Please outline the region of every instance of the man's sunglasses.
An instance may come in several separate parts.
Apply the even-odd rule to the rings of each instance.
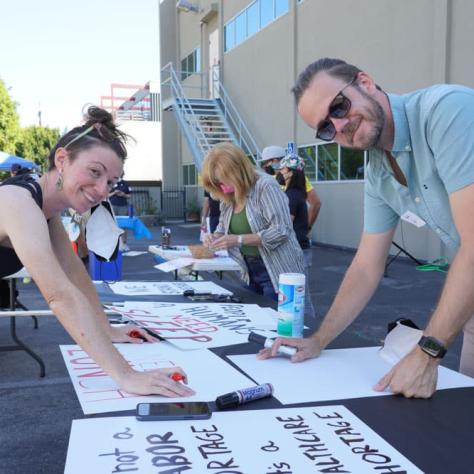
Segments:
[[[330,118],[339,119],[344,118],[349,112],[352,104],[350,100],[343,94],[344,90],[355,82],[358,76],[355,76],[350,83],[343,87],[329,105],[329,109],[327,117],[318,124],[316,135],[316,138],[326,141],[332,141],[336,134],[336,130]]]

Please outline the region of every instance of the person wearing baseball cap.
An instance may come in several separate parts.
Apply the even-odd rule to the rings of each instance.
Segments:
[[[266,146],[262,151],[262,159],[261,157],[262,167],[265,172],[271,175],[275,175],[278,167],[279,162],[286,154],[286,149],[282,147],[274,145]]]

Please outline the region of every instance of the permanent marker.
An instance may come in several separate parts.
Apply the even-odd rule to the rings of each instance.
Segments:
[[[184,381],[185,379],[184,375],[178,372],[175,372],[171,374],[170,377],[173,381],[179,382],[180,381]]]
[[[131,337],[137,339],[141,339],[141,340],[146,342],[147,341],[145,337],[136,329],[132,329],[128,334],[130,338]]]
[[[245,403],[262,398],[269,397],[273,395],[273,386],[269,383],[264,383],[266,384],[259,385],[228,393],[221,396],[217,397],[216,402],[217,407],[220,409],[232,408]]]
[[[253,332],[251,332],[248,337],[248,342],[254,342],[261,345],[266,348],[272,348],[274,343],[274,339],[268,338],[260,334]],[[278,349],[277,353],[283,355],[289,356],[293,356],[297,351],[297,348],[285,345],[281,345]]]

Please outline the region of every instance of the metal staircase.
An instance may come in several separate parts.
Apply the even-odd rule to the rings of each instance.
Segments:
[[[218,96],[220,98],[205,98],[210,93],[202,84],[210,84],[206,74],[195,73],[201,76],[200,86],[185,86],[191,88],[194,96],[198,90],[197,97],[187,97],[182,83],[178,78],[182,74],[174,69],[169,62],[162,70],[162,110],[173,110],[181,131],[187,142],[197,169],[201,170],[203,161],[208,151],[217,144],[223,142],[231,142],[241,147],[255,163],[260,157],[260,151],[222,84],[215,76],[212,81],[214,97]]]

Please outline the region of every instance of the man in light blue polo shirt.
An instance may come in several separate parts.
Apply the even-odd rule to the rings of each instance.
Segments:
[[[418,345],[375,385],[376,390],[390,389],[405,396],[427,398],[436,391],[437,371],[440,360],[458,333],[464,328],[464,337],[460,371],[474,377],[474,221],[472,214],[474,207],[474,90],[460,86],[438,85],[401,96],[383,93],[370,76],[356,67],[338,59],[324,58],[311,64],[301,73],[293,90],[300,115],[308,126],[316,130],[316,138],[335,142],[345,147],[373,151],[366,175],[364,209],[364,230],[358,250],[346,274],[332,305],[318,330],[310,338],[285,341],[299,349],[292,359],[296,362],[316,356],[359,315],[374,293],[383,275],[385,263],[399,218],[405,214],[433,228],[447,245],[458,249],[438,304]],[[265,358],[270,355],[268,350],[259,357]],[[272,354],[278,349],[278,343],[273,345]]]

